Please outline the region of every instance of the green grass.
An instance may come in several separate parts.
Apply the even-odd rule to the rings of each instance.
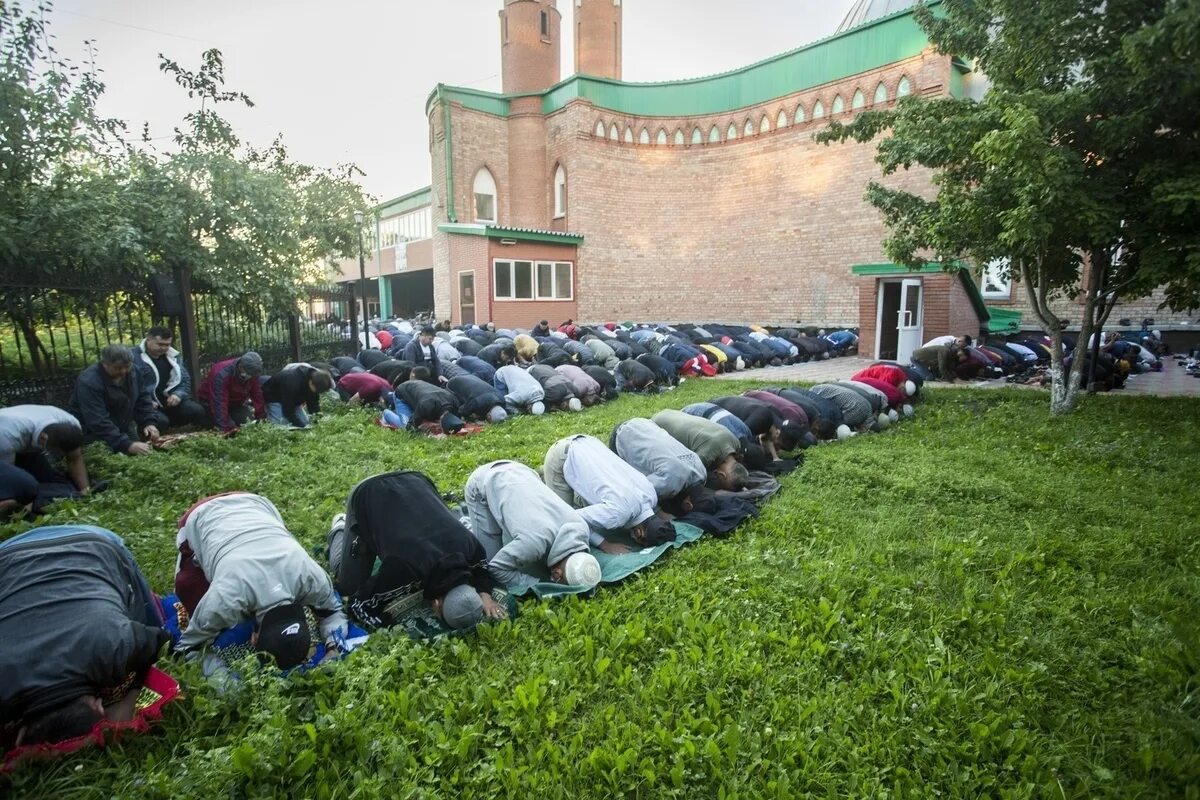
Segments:
[[[917,418],[881,434],[816,449],[760,515],[727,540],[704,540],[595,598],[523,604],[520,618],[460,640],[416,644],[399,635],[379,635],[346,662],[285,682],[256,675],[234,696],[218,696],[189,666],[169,665],[188,692],[153,733],[72,758],[21,770],[11,780],[14,797],[504,797],[567,798],[950,797],[1200,797],[1198,499],[1200,406],[1193,400],[1101,397],[1067,420],[1049,420],[1043,393],[946,390],[920,405]],[[124,535],[157,590],[170,589],[174,521],[199,496],[237,488],[271,497],[297,536],[316,546],[356,480],[392,468],[424,469],[443,490],[460,491],[473,466],[496,457],[516,457],[536,467],[555,438],[575,431],[604,436],[618,420],[745,387],[692,381],[673,395],[622,400],[579,415],[516,419],[466,440],[436,442],[380,429],[366,412],[333,413],[309,433],[256,428],[231,441],[207,441],[142,460],[97,456],[94,470],[118,479],[109,494],[57,509],[44,524],[78,521],[104,525]]]

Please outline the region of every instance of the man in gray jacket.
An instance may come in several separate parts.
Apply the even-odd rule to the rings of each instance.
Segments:
[[[311,643],[305,609],[310,607],[320,622],[320,631],[331,651],[338,651],[339,639],[348,629],[341,603],[327,574],[286,528],[276,507],[264,497],[247,493],[232,493],[206,498],[195,505],[181,518],[176,543],[180,554],[175,579],[176,593],[190,616],[177,648],[185,653],[197,651],[227,629],[250,617],[257,621],[256,645],[259,651],[274,658],[279,667],[286,670],[307,660]]]
[[[128,722],[144,676],[170,638],[164,629],[158,603],[121,539],[110,531],[85,524],[34,529],[0,543],[0,696],[0,731],[4,748],[60,741],[86,734],[103,718]]]
[[[599,562],[589,553],[589,528],[580,515],[544,484],[536,472],[524,465],[513,461],[496,461],[477,468],[468,479],[465,489],[465,500],[472,531],[487,553],[489,571],[506,586],[513,588],[534,583],[539,579],[530,573],[531,568],[547,567],[552,581],[591,589],[598,584],[601,576]]]
[[[704,485],[707,475],[705,467],[699,456],[678,441],[651,420],[644,418],[633,418],[616,425],[611,436],[610,446],[622,460],[647,477],[665,508],[686,513],[691,510],[690,497],[694,489]]]

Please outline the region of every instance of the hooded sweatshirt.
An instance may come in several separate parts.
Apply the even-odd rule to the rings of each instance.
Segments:
[[[615,451],[622,459],[648,478],[659,498],[672,498],[691,487],[704,482],[706,475],[705,467],[699,456],[684,446],[651,420],[643,418],[632,418],[618,425],[614,432],[613,443]]]

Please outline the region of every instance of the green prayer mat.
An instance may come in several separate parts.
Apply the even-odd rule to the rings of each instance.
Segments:
[[[675,520],[676,537],[675,541],[640,549],[621,555],[611,555],[594,548],[590,550],[601,566],[601,584],[614,584],[654,563],[667,551],[695,541],[704,534],[700,528]],[[584,593],[590,591],[585,587],[560,584],[550,581],[546,572],[541,580],[522,585],[507,587],[514,596],[532,595],[541,598]],[[607,532],[606,537],[610,541],[637,547],[626,532]]]

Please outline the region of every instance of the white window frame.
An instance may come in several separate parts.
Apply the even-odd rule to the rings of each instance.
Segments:
[[[555,171],[554,182],[554,219],[560,219],[565,217],[567,212],[567,179],[565,170],[560,163]]]
[[[491,283],[493,300],[497,302],[574,302],[574,271],[575,263],[571,261],[552,261],[517,258],[497,258],[492,261]],[[497,291],[496,270],[503,265],[508,265],[510,291],[515,290],[515,266],[516,262],[526,262],[531,264],[531,297],[500,296]],[[551,269],[551,296],[542,296],[539,292],[538,272],[543,265]],[[569,267],[569,278],[567,282],[567,297],[552,296],[558,293],[558,268],[561,264]]]
[[[477,172],[473,181],[472,210],[475,222],[496,224],[498,218],[498,190],[494,177],[485,166]],[[492,200],[492,218],[479,217],[479,196],[490,196]],[[487,189],[490,182],[490,192],[485,191],[481,192],[481,181],[486,175],[486,182],[482,188]]]
[[[1002,278],[999,272],[1009,266],[1009,258],[999,258],[990,262],[983,267],[980,284],[980,292],[985,299],[998,300],[1006,300],[1011,299],[1012,289],[1012,277],[1010,272],[1007,278]]]

